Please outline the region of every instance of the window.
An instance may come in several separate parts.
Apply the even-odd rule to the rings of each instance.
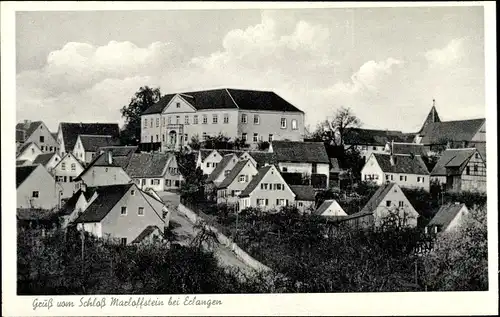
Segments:
[[[230,172],[232,170],[227,170],[225,171],[224,172],[224,176],[227,177],[227,176]]]
[[[167,126],[166,125],[166,121],[164,116],[162,119],[163,127]]]
[[[131,190],[131,196],[135,196],[135,190]],[[137,181],[139,181],[138,179]]]
[[[286,118],[281,118],[281,128],[284,129],[285,129],[287,125]]]
[[[466,175],[470,175],[470,167],[468,166],[466,166]]]
[[[268,137],[269,142],[272,142],[273,140],[273,134],[269,134],[269,139]]]
[[[258,142],[258,133],[254,133],[253,136],[253,142]]]
[[[184,138],[187,143],[188,141],[188,134],[184,134]]]
[[[246,124],[248,119],[247,118],[247,114],[242,114],[241,121],[241,122]]]
[[[239,175],[238,181],[241,183],[245,182],[245,175]]]
[[[373,145],[372,150],[376,151],[374,150],[377,150],[377,148],[378,147],[374,146]]]
[[[386,181],[389,181],[390,179],[390,175],[385,175]],[[365,174],[365,176],[366,176],[366,175]]]
[[[390,207],[391,206],[391,202],[392,201],[388,200],[386,202],[386,207]]]
[[[302,201],[301,203],[300,201],[298,204],[299,207],[302,207],[303,205]]]
[[[254,115],[254,124],[260,124],[260,119],[259,115]]]
[[[475,153],[475,158],[478,159],[479,159],[479,153]]]
[[[206,164],[207,168],[209,168],[211,164],[212,163],[208,162]]]
[[[291,123],[292,129],[293,130],[297,130],[298,128],[297,121],[296,119],[292,119]]]
[[[123,206],[122,208],[121,206],[121,215],[126,215],[127,213],[127,207]]]
[[[242,140],[246,142],[247,140],[247,133],[242,133]]]
[[[391,181],[394,180],[394,175],[391,175]]]
[[[144,207],[138,207],[138,214],[139,216],[143,216],[144,214]]]
[[[150,138],[150,142],[153,143],[153,135],[151,135]]]
[[[40,136],[39,139],[40,143],[44,143],[44,136]]]
[[[176,108],[180,108],[180,102],[177,102],[176,104]]]
[[[153,128],[153,120],[151,117],[150,123],[150,127]]]
[[[202,122],[203,124],[207,124],[208,122],[207,115],[203,115],[203,120],[202,118],[203,121]]]
[[[185,117],[185,124],[189,124],[189,117],[187,114]]]
[[[266,203],[265,199],[257,199],[257,205],[260,206],[265,206],[265,201]]]
[[[223,123],[225,124],[229,123],[229,115],[228,114],[224,114]]]
[[[32,194],[33,199],[34,198],[38,198],[39,196],[39,191],[33,191]]]
[[[202,137],[204,141],[207,139],[207,136],[206,132],[203,132]]]
[[[171,186],[171,181],[172,180],[168,179],[166,181],[166,186],[169,187]]]
[[[165,136],[166,135],[162,134],[162,142],[165,142]]]
[[[473,168],[474,172],[478,172],[478,165],[476,164],[475,163]]]
[[[64,163],[61,163],[61,170],[66,170],[66,163],[62,162]]]
[[[193,120],[193,124],[198,124],[198,115],[194,115]]]
[[[217,114],[213,114],[213,121],[212,119],[213,124],[217,124],[218,122],[218,115]]]
[[[171,124],[172,122],[172,117],[170,116],[168,116],[168,124]]]
[[[73,163],[71,165],[71,171],[75,171],[76,169],[76,165],[77,164]]]
[[[400,207],[404,207],[404,202],[403,201],[399,201],[398,207],[399,206]]]
[[[143,128],[146,129],[147,129],[147,119],[145,119],[144,122]]]
[[[176,124],[180,124],[180,116],[176,116]]]
[[[153,185],[159,185],[160,184],[160,180],[158,179],[153,179],[152,182]]]
[[[127,242],[127,238],[122,238],[120,239],[120,243],[122,246],[126,246]]]
[[[404,180],[404,176],[400,175],[400,181],[403,181]]]
[[[156,134],[156,142],[159,142],[159,136],[160,135]]]
[[[158,118],[156,118],[156,127],[159,127],[160,119]]]
[[[276,202],[277,205],[280,206],[286,206],[287,204],[287,200],[283,199],[277,199]]]

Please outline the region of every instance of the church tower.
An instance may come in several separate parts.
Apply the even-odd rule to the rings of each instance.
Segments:
[[[441,122],[435,106],[435,99],[433,99],[433,105],[430,111],[419,132],[420,133],[428,124],[432,123]]]

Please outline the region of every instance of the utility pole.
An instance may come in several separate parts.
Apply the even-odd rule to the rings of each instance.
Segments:
[[[81,271],[82,277],[84,273],[84,246],[85,248],[84,241],[85,237],[84,235],[84,231],[82,227],[81,236],[81,259],[82,264]]]

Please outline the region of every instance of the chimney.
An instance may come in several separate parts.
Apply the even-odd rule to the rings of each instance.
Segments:
[[[31,120],[29,120],[25,119],[24,121],[24,125],[25,129],[28,129],[31,123]]]
[[[394,166],[396,162],[396,160],[395,156],[391,153],[390,158],[390,162],[391,166]]]
[[[107,163],[111,165],[113,162],[112,152],[113,151],[109,150],[107,152]]]

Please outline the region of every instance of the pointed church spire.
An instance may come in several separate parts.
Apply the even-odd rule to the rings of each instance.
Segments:
[[[423,124],[422,128],[420,129],[419,134],[428,124],[432,123],[441,122],[435,106],[435,99],[433,99],[433,104],[431,109]]]

